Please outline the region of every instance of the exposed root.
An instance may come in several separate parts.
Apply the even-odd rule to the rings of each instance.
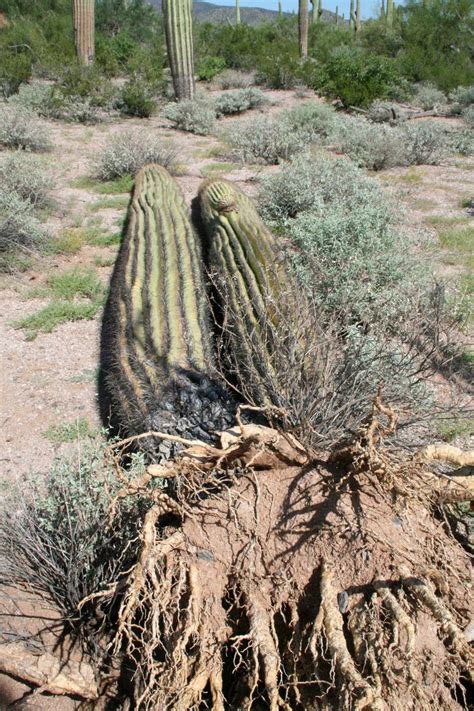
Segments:
[[[424,581],[419,578],[412,576],[406,566],[400,566],[400,571],[403,577],[403,583],[415,596],[432,614],[435,619],[440,625],[441,632],[446,635],[454,651],[463,659],[472,678],[474,678],[474,653],[467,642],[462,629],[458,626],[452,614],[440,598],[437,597],[428,581]]]
[[[356,667],[353,659],[348,649],[343,629],[343,618],[337,606],[337,593],[333,586],[333,573],[326,561],[323,560],[321,574],[321,606],[313,628],[311,647],[315,649],[315,639],[323,630],[330,653],[338,671],[344,679],[344,684],[356,697],[354,707],[357,711],[365,709],[369,711],[382,711],[385,707],[378,693],[362,676]]]
[[[381,437],[396,424],[393,414],[378,398],[363,432],[326,461],[307,451],[293,438],[266,427],[244,424],[221,435],[221,448],[194,442],[170,466],[150,466],[139,480],[130,481],[122,470],[120,496],[134,495],[148,499],[150,506],[143,522],[138,562],[123,580],[97,595],[96,602],[116,596],[118,612],[115,638],[110,648],[135,669],[133,699],[137,709],[240,711],[300,711],[338,708],[345,711],[398,711],[405,708],[460,710],[450,691],[473,658],[462,631],[468,625],[468,565],[464,552],[431,515],[433,503],[441,495],[433,480],[445,481],[415,462],[396,457],[381,446]],[[428,582],[409,576],[412,569],[450,580],[438,599]],[[153,483],[156,476],[173,482],[171,497]],[[161,523],[163,514],[172,514],[173,527]],[[373,424],[380,415],[387,424]]]

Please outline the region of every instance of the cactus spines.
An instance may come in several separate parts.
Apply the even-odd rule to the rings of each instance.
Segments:
[[[180,100],[194,100],[195,92],[192,22],[192,0],[163,0],[162,7],[164,20],[167,50],[176,99]]]
[[[74,34],[76,52],[80,63],[86,66],[90,65],[94,62],[95,32],[95,0],[72,0],[72,11]]]
[[[299,53],[301,58],[306,58],[308,53],[308,24],[309,20],[308,11],[308,0],[298,0],[299,14]]]
[[[260,219],[251,201],[234,185],[224,180],[218,179],[206,181],[199,190],[201,214],[209,242],[208,250],[209,270],[216,291],[217,311],[225,324],[222,328],[222,351],[224,355],[224,367],[228,368],[228,376],[240,391],[250,396],[254,403],[261,405],[278,405],[280,391],[277,371],[272,360],[272,341],[278,325],[278,305],[290,281],[280,258],[277,241]]]
[[[153,429],[191,437],[209,439],[210,432],[228,425],[229,402],[221,388],[211,380],[212,352],[200,247],[192,227],[184,200],[177,185],[164,168],[149,164],[138,173],[129,212],[128,227],[116,262],[103,321],[101,347],[100,399],[104,424],[110,419],[114,430],[126,435],[133,435]],[[163,456],[172,450],[167,443],[159,442],[154,453]]]

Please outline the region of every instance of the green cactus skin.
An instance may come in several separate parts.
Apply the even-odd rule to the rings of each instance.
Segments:
[[[109,297],[104,313],[101,348],[100,403],[104,424],[111,422],[113,431],[128,436],[153,429],[195,438],[209,439],[209,431],[227,426],[226,395],[209,377],[213,359],[200,245],[192,228],[183,196],[175,182],[163,167],[150,164],[138,173],[130,206],[127,231],[119,253],[110,286]],[[159,453],[166,454],[160,447],[170,450],[169,445],[159,443]]]
[[[178,100],[193,100],[195,96],[194,61],[193,50],[192,15],[192,0],[163,0],[162,7],[165,28],[166,42],[175,95]]]
[[[339,9],[337,5],[336,4],[335,13],[335,23],[337,27],[339,24]]]
[[[308,11],[308,0],[299,0],[298,6],[299,8],[299,53],[301,58],[306,58],[308,54],[308,24],[309,20]]]
[[[311,22],[314,23],[318,23],[321,18],[323,13],[322,4],[322,0],[311,0],[312,7],[311,18]]]
[[[283,14],[282,9],[282,5],[281,0],[279,0],[278,3],[278,14],[279,18],[281,18]]]
[[[391,28],[393,25],[394,8],[394,4],[393,0],[387,0],[386,17],[386,21],[387,27]]]
[[[278,309],[272,309],[272,303],[277,304],[285,290],[289,288],[290,279],[280,257],[277,241],[260,219],[250,199],[235,186],[224,180],[216,179],[207,181],[200,188],[199,195],[202,220],[208,236],[208,254],[209,270],[216,287],[216,299],[221,319],[226,321],[222,332],[225,353],[228,357],[231,378],[237,379],[236,385],[239,390],[252,388],[253,401],[262,406],[278,405],[280,389],[277,376],[271,364],[272,340],[272,329],[277,326]]]
[[[95,40],[94,36],[95,26],[95,16],[94,12],[95,8],[95,0],[72,0],[72,11],[74,34],[76,53],[81,64],[88,66],[92,64],[94,60],[94,48]]]
[[[236,24],[240,24],[241,22],[240,2],[240,0],[236,0]]]

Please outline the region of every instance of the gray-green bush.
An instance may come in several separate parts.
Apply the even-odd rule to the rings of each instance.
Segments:
[[[418,123],[412,122],[406,123],[401,129],[404,148],[404,164],[409,165],[416,165],[420,164],[431,165],[437,165],[446,157],[447,151],[447,144],[445,131],[443,127],[436,123],[431,121],[423,121]]]
[[[233,122],[228,124],[222,135],[229,145],[233,156],[242,162],[276,164],[307,148],[308,142],[307,132],[295,130],[284,116],[269,117],[265,116],[260,116],[244,122]]]
[[[400,130],[383,124],[374,124],[362,118],[347,116],[338,121],[334,134],[334,141],[338,149],[349,156],[357,165],[365,167],[371,170],[379,170],[405,164],[405,149]]]
[[[111,497],[117,492],[119,485],[111,466],[104,461],[104,447],[91,444],[82,445],[80,457],[55,461],[44,490],[34,478],[28,482],[26,497],[24,483],[11,491],[9,496],[5,497],[0,514],[0,580],[2,584],[27,587],[47,596],[71,623],[81,625],[81,632],[86,632],[88,608],[77,609],[79,602],[88,595],[105,589],[108,583],[116,581],[134,561],[139,543],[138,534],[143,518],[142,504],[134,498],[119,503],[112,525],[107,525]],[[141,457],[134,457],[128,474],[131,478],[141,475],[145,469]]]
[[[322,320],[339,333],[344,357],[340,367],[361,380],[360,397],[367,399],[381,381],[385,381],[386,395],[395,401],[415,396],[414,384],[418,381],[421,356],[419,347],[427,353],[433,345],[431,338],[436,326],[436,310],[426,269],[413,254],[413,246],[401,235],[392,206],[387,201],[379,184],[346,159],[314,154],[299,156],[283,166],[278,174],[264,178],[260,195],[261,214],[285,235],[288,255],[302,285],[319,306]]]
[[[170,103],[162,110],[161,115],[171,121],[177,129],[201,135],[208,135],[213,130],[215,123],[216,113],[213,105],[207,101],[198,99],[194,101],[182,101],[178,103]]]
[[[315,140],[327,138],[332,134],[335,128],[337,119],[335,109],[330,105],[316,102],[312,102],[294,108],[284,113],[285,119],[294,130],[300,132],[306,132],[310,140]]]
[[[46,231],[35,215],[34,205],[29,200],[21,198],[18,193],[0,188],[0,253],[9,253],[21,248],[30,250],[40,246],[46,236]],[[0,268],[4,269],[4,261],[2,257]]]
[[[28,201],[38,207],[44,206],[48,202],[49,192],[53,185],[53,181],[49,172],[40,158],[23,151],[17,151],[11,154],[0,155],[0,189],[5,193],[15,193],[22,199]]]
[[[215,101],[215,109],[217,116],[232,114],[238,114],[251,109],[260,108],[269,102],[268,100],[260,89],[253,87],[231,91],[220,95]]]
[[[412,100],[413,104],[420,107],[424,110],[430,110],[447,103],[447,98],[445,94],[436,87],[436,85],[430,82],[425,82],[417,85],[414,96]]]
[[[164,146],[160,138],[153,132],[137,128],[123,131],[111,137],[99,158],[96,167],[97,176],[103,180],[111,180],[126,175],[134,176],[139,169],[149,163],[156,163],[172,171],[175,163],[175,153],[173,149]]]
[[[250,87],[255,82],[255,77],[253,73],[231,69],[227,69],[220,74],[216,80],[219,87],[224,90],[231,89],[242,89]]]
[[[10,104],[6,104],[0,107],[0,145],[9,148],[21,148],[36,152],[45,151],[51,149],[51,144],[49,132],[47,128],[33,111],[18,105]]]

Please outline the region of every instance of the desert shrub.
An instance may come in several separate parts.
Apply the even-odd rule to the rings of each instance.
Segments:
[[[241,113],[249,109],[260,108],[265,105],[268,101],[263,93],[258,89],[250,86],[249,88],[226,92],[218,97],[215,101],[215,109],[217,116],[221,115],[236,114]]]
[[[322,138],[328,138],[332,133],[336,123],[336,117],[335,110],[331,105],[314,102],[311,102],[285,112],[285,118],[289,125],[297,132],[306,132],[311,139]]]
[[[220,88],[224,90],[231,89],[244,89],[250,87],[254,82],[254,74],[250,72],[245,72],[233,69],[227,69],[218,76],[217,83]]]
[[[37,157],[21,151],[2,157],[0,154],[0,189],[7,193],[15,193],[23,200],[27,201],[38,207],[47,204],[49,191],[52,186],[53,182],[49,173],[42,162]]]
[[[340,150],[348,155],[357,165],[365,167],[371,170],[378,170],[404,164],[405,160],[402,135],[398,129],[385,125],[375,124],[361,118],[351,117],[346,117],[338,122],[334,136],[335,143]]]
[[[474,129],[474,105],[471,105],[466,108],[462,113],[462,117],[465,122],[470,128]]]
[[[104,447],[83,442],[80,455],[70,459],[56,460],[53,464],[45,488],[40,486],[37,479],[31,478],[27,487],[29,495],[25,496],[25,485],[12,488],[2,508],[0,522],[0,573],[2,582],[17,585],[25,584],[37,592],[47,595],[73,627],[82,624],[82,633],[86,633],[87,607],[79,611],[78,603],[88,595],[102,590],[124,572],[135,559],[138,542],[137,536],[143,517],[141,500],[132,500],[119,504],[112,525],[107,527],[108,514],[112,496],[117,493],[118,484],[112,468],[104,459]],[[129,477],[139,476],[144,470],[143,460],[136,455],[132,460]]]
[[[264,219],[274,224],[281,224],[303,212],[314,211],[318,212],[328,206],[338,207],[341,212],[350,211],[355,207],[369,203],[379,204],[379,219],[384,226],[391,221],[390,211],[386,202],[379,203],[382,196],[380,187],[374,179],[367,176],[349,160],[342,158],[334,158],[325,154],[316,153],[309,155],[303,154],[294,157],[291,161],[284,163],[279,171],[262,179],[260,195],[260,210]]]
[[[148,163],[156,163],[163,166],[169,170],[173,169],[175,158],[174,150],[164,147],[159,137],[153,131],[145,131],[138,128],[124,131],[112,137],[104,149],[96,166],[96,173],[101,180],[113,180],[125,175],[134,176],[139,169]]]
[[[33,151],[44,151],[49,149],[51,145],[48,131],[36,114],[31,110],[18,106],[8,104],[0,107],[0,145],[10,148],[18,148],[27,149]]]
[[[214,56],[206,56],[199,60],[196,65],[196,73],[198,80],[210,82],[226,68],[226,63],[223,58]]]
[[[150,117],[157,108],[157,101],[155,97],[155,90],[154,86],[145,80],[139,77],[133,77],[126,82],[121,91],[116,106],[122,114],[127,115],[141,117]]]
[[[446,132],[445,141],[447,147],[451,152],[460,154],[466,156],[470,156],[474,155],[474,132],[469,128],[465,129],[451,129]]]
[[[292,47],[286,47],[284,51],[280,52],[275,49],[271,50],[267,56],[263,56],[259,61],[258,68],[255,79],[256,83],[264,85],[272,89],[290,89],[294,88],[303,82],[304,70],[298,56]]]
[[[272,117],[260,116],[249,121],[229,124],[224,132],[223,136],[231,147],[232,153],[236,158],[243,162],[248,162],[272,164],[276,164],[307,148],[307,134],[296,131],[284,117]]]
[[[19,249],[33,249],[39,247],[46,237],[46,231],[35,215],[33,202],[23,198],[14,190],[7,190],[0,186],[0,253],[14,252]],[[3,267],[3,258],[0,262]]]
[[[444,93],[437,88],[436,85],[431,82],[425,82],[417,85],[414,96],[412,100],[415,105],[420,107],[424,110],[430,110],[438,106],[446,103],[447,99]]]
[[[451,108],[452,114],[460,114],[467,108],[474,104],[474,85],[465,87],[463,86],[458,87],[449,94],[449,99],[452,104]]]
[[[368,53],[359,48],[343,47],[335,48],[330,54],[326,63],[322,68],[320,82],[322,91],[326,94],[340,99],[347,106],[365,107],[378,98],[386,98],[389,88],[399,79],[393,62],[389,59]]]
[[[9,103],[18,105],[28,110],[32,110],[40,116],[47,118],[52,117],[53,109],[53,85],[34,81],[23,84],[15,95],[10,98]]]
[[[202,100],[197,100],[193,101],[182,101],[178,103],[170,103],[162,110],[162,116],[173,122],[175,127],[180,130],[194,133],[200,135],[208,135],[213,130],[216,118],[216,114],[213,105],[206,101]]]
[[[435,321],[429,279],[423,266],[412,254],[410,245],[397,228],[394,209],[387,201],[380,184],[346,159],[313,154],[299,156],[281,167],[278,173],[264,178],[260,195],[260,210],[264,218],[285,235],[289,259],[302,286],[318,306],[320,322],[327,337],[335,330],[342,336],[340,343],[341,366],[347,373],[352,372],[364,392],[369,393],[383,379],[395,401],[402,397],[411,399],[416,391],[410,390],[417,379],[416,359],[411,349],[418,335],[428,342],[431,317]],[[342,379],[337,387],[345,388]]]
[[[446,135],[443,127],[434,122],[427,122],[423,121],[418,123],[406,123],[401,130],[403,136],[405,159],[405,164],[410,165],[426,164],[427,165],[437,165],[442,161],[446,154]]]
[[[0,48],[0,95],[6,98],[16,93],[22,84],[30,78],[32,70],[32,59],[31,52],[25,51],[21,52],[9,51],[5,48]]]

